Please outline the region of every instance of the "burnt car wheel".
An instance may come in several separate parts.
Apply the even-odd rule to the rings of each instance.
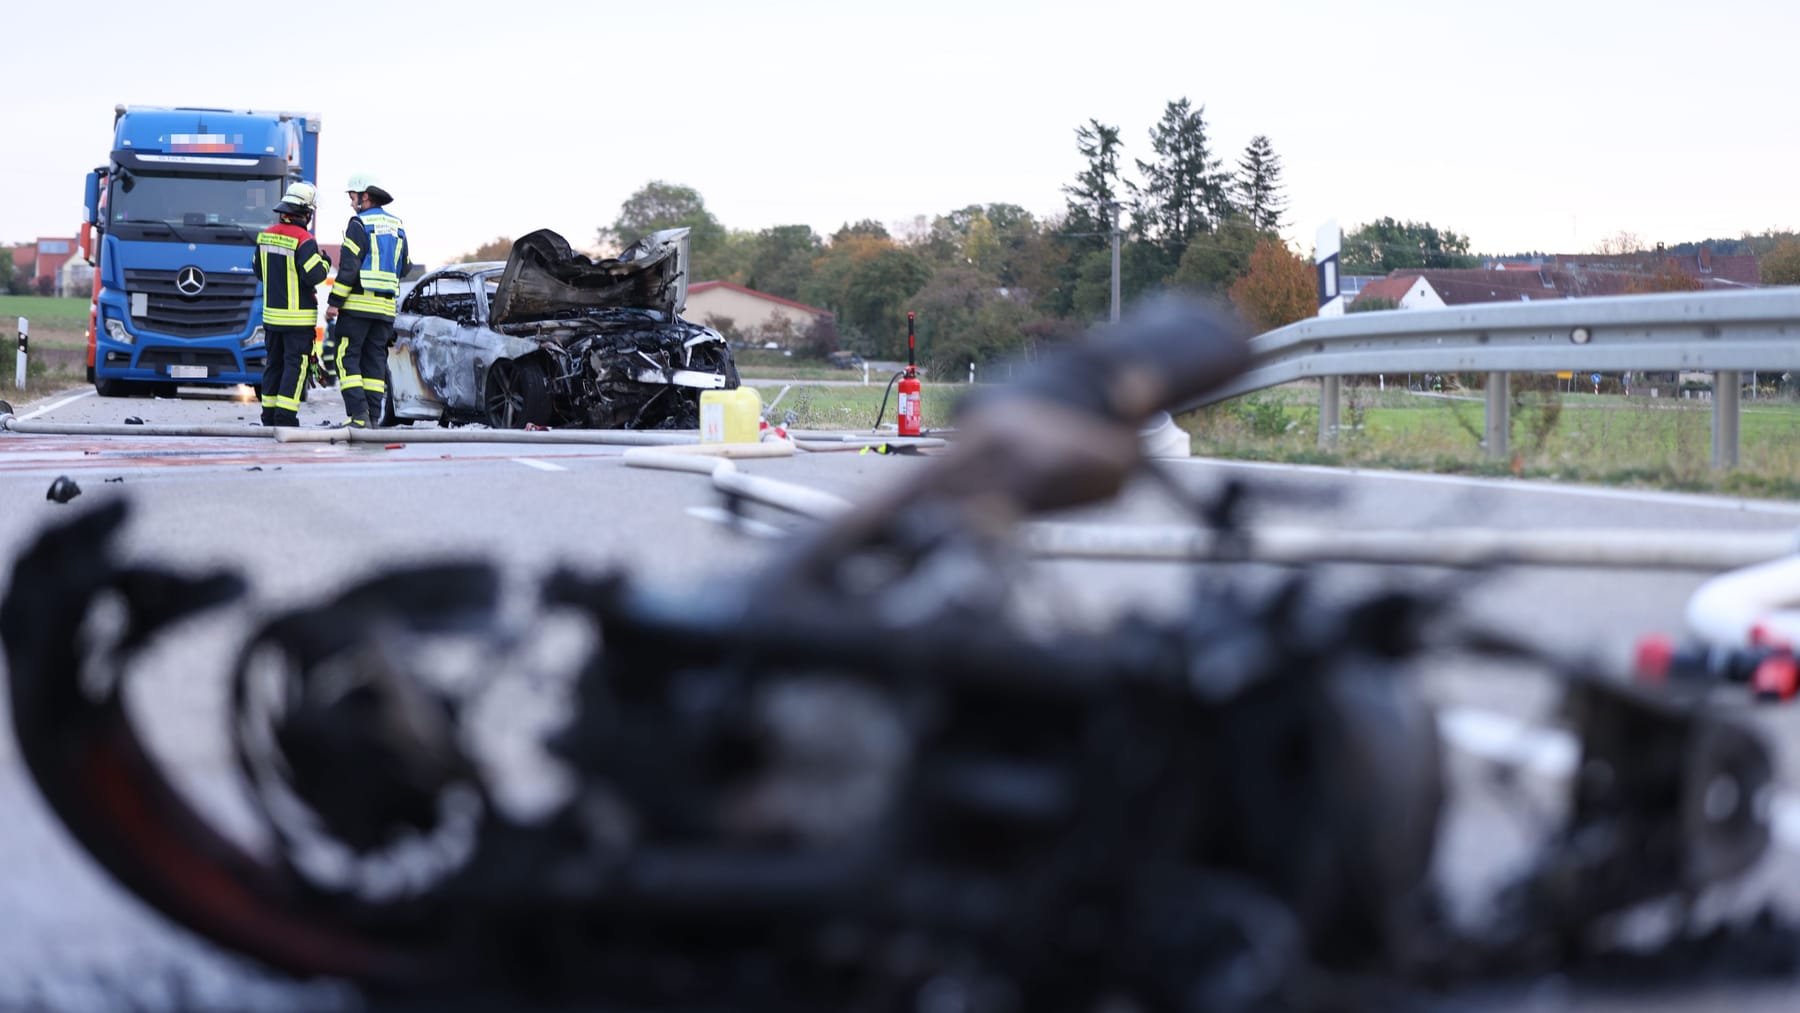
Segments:
[[[528,425],[547,426],[552,419],[552,400],[548,378],[541,364],[531,359],[498,360],[488,368],[484,384],[484,407],[487,424],[492,428],[521,429]]]

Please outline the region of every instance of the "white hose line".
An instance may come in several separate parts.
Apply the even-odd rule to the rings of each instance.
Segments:
[[[904,441],[875,438],[861,438],[837,440],[820,440],[795,437],[794,441],[798,448],[813,453],[832,453],[859,452],[866,448],[882,446],[905,446],[926,449],[934,449],[946,446],[946,441],[935,438],[910,438]]]
[[[269,427],[242,425],[146,425],[62,423],[32,421],[6,416],[0,419],[7,431],[33,435],[215,437],[248,438],[267,439],[278,430]]]
[[[415,429],[403,427],[370,429],[327,427],[312,428],[287,427],[274,429],[278,443],[479,443],[655,446],[659,447],[698,443],[698,431],[563,430],[463,429]]]
[[[755,443],[692,443],[683,445],[629,450],[624,454],[627,463],[644,460],[647,456],[658,455],[743,459],[793,457],[797,449],[791,441],[771,439]],[[640,467],[655,466],[639,464]]]
[[[1038,523],[1024,527],[1027,549],[1040,556],[1122,560],[1223,561],[1240,560],[1287,564],[1319,561],[1462,567],[1504,565],[1720,570],[1757,563],[1794,553],[1800,547],[1793,533],[1703,533],[1691,531],[1611,531],[1577,530],[1512,531],[1488,529],[1356,530],[1291,527],[1253,528],[1223,540],[1212,531],[1188,527],[1093,525]]]
[[[833,443],[859,443],[868,444],[891,443],[897,445],[916,445],[924,447],[941,447],[947,442],[942,436],[929,436],[909,437],[865,431],[807,430],[787,429],[790,438],[812,442]],[[935,432],[948,432],[946,429]]]
[[[712,455],[646,448],[629,450],[623,455],[626,466],[704,474],[709,475],[715,488],[764,505],[814,519],[829,519],[850,510],[851,504],[843,498],[794,483],[739,472],[731,457],[762,457],[791,455],[795,449],[789,441],[770,441],[762,444],[712,444],[703,446],[724,452]],[[752,454],[730,453],[729,449],[748,450],[760,447],[771,448],[774,452]]]
[[[1727,647],[1750,646],[1754,630],[1765,643],[1783,642],[1791,646],[1800,646],[1800,612],[1793,607],[1800,604],[1800,556],[1789,556],[1721,575],[1706,582],[1689,598],[1685,616],[1690,632],[1713,645]]]
[[[1777,559],[1795,553],[1800,541],[1793,532],[1735,533],[1648,530],[1630,531],[1569,530],[1513,531],[1486,529],[1364,530],[1287,527],[1254,528],[1222,540],[1212,531],[1190,527],[1099,525],[1037,522],[1020,526],[1026,549],[1037,556],[1088,559],[1185,561],[1252,561],[1272,563],[1344,562],[1461,567],[1501,565],[1720,570]],[[675,452],[634,448],[623,455],[629,466],[709,474],[717,487],[778,508],[822,520],[850,509],[847,500],[800,485],[738,473],[729,461],[713,461],[689,455],[709,448],[790,446],[772,441],[764,444],[698,445]]]

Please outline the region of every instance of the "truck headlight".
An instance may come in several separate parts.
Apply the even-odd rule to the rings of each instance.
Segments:
[[[249,336],[241,341],[240,345],[241,349],[248,349],[254,347],[263,345],[265,342],[265,331],[264,326],[259,324]]]
[[[106,331],[109,337],[116,342],[127,345],[134,345],[134,336],[128,332],[122,321],[116,318],[107,318],[106,323]]]

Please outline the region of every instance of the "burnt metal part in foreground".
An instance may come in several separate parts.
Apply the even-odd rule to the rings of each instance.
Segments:
[[[834,624],[803,603],[757,617],[639,591],[621,578],[552,574],[529,613],[583,617],[606,644],[579,662],[575,718],[547,745],[582,788],[535,823],[501,816],[463,725],[475,700],[420,664],[460,640],[503,660],[532,634],[500,621],[494,571],[461,563],[402,571],[264,622],[244,646],[234,681],[232,735],[247,785],[280,846],[272,854],[248,854],[211,830],[162,776],[119,703],[133,656],[170,625],[236,597],[235,578],[122,568],[111,561],[124,507],[113,503],[48,533],[21,561],[0,615],[23,754],[51,806],[109,871],[172,920],[293,974],[340,976],[410,993],[544,994],[675,1008],[907,1009],[927,990],[955,990],[973,1010],[1090,1009],[1114,993],[1165,1010],[1389,1007],[1412,986],[1575,968],[1632,953],[1608,941],[1605,918],[1640,903],[1691,893],[1746,867],[1768,834],[1752,803],[1770,778],[1766,752],[1738,727],[1624,687],[1577,678],[1570,693],[1585,760],[1571,819],[1478,933],[1443,925],[1425,877],[1442,794],[1432,716],[1395,669],[1435,614],[1421,599],[1386,593],[1341,609],[1312,601],[1301,579],[1264,598],[1200,587],[1185,621],[1033,642],[971,618],[934,617],[941,640],[909,643],[850,600]],[[105,598],[126,606],[116,637],[90,654],[76,635]]]
[[[1230,334],[1209,317],[1176,314],[1136,333],[1190,340],[1171,364],[1153,360],[1157,341],[1075,356],[1092,389],[1054,378],[974,409],[957,452],[922,470],[904,511],[888,500],[815,534],[789,562],[712,595],[659,596],[618,575],[551,574],[519,608],[499,609],[497,574],[480,562],[403,570],[262,621],[239,652],[229,733],[272,849],[253,854],[212,830],[170,785],[132,727],[120,699],[138,650],[182,619],[235,599],[237,580],[122,566],[113,550],[125,513],[114,503],[50,530],[18,561],[0,616],[21,751],[50,805],[107,870],[175,922],[290,973],[331,975],[442,1000],[524,995],[656,1009],[1089,1011],[1122,998],[1145,1010],[1397,1008],[1428,986],[1590,966],[1636,954],[1614,917],[1642,903],[1693,896],[1762,853],[1769,757],[1755,739],[1713,712],[1569,672],[1571,720],[1585,757],[1567,824],[1502,899],[1500,918],[1471,930],[1445,922],[1427,874],[1444,789],[1433,716],[1400,670],[1445,623],[1443,595],[1384,592],[1346,603],[1318,600],[1305,573],[1264,595],[1223,580],[1198,581],[1184,616],[1126,619],[1099,633],[1030,634],[1018,626],[1004,522],[1021,513],[1109,496],[1129,475],[1138,416],[1236,369]],[[594,635],[570,660],[571,717],[541,745],[574,787],[531,820],[500,807],[506,777],[470,732],[488,692],[538,674],[525,660],[543,625],[570,622]],[[1793,936],[1774,924],[1757,936],[1778,968]],[[1680,952],[1690,939],[1678,931],[1649,951]],[[1050,419],[1067,454],[1041,439]],[[1230,524],[1229,500],[1203,512]]]

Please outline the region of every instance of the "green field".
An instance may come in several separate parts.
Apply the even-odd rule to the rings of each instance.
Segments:
[[[1800,405],[1792,401],[1744,400],[1740,412],[1740,467],[1722,473],[1711,468],[1712,413],[1707,402],[1608,395],[1523,393],[1515,399],[1507,459],[1490,458],[1480,444],[1485,417],[1480,399],[1425,398],[1397,391],[1346,390],[1341,414],[1342,430],[1337,446],[1323,451],[1317,444],[1317,389],[1287,388],[1249,395],[1187,415],[1179,421],[1195,438],[1195,453],[1241,458],[1476,474],[1509,474],[1529,478],[1785,497],[1800,497]]]
[[[84,329],[88,318],[90,302],[87,298],[75,297],[68,298],[0,295],[0,320],[5,330],[12,331],[16,326],[16,318],[23,316],[29,318],[34,328],[40,325],[63,328],[72,327]]]
[[[30,320],[31,340],[33,347],[85,348],[85,335],[90,303],[88,299],[0,295],[0,335],[10,339],[17,331],[17,318],[26,317]]]

